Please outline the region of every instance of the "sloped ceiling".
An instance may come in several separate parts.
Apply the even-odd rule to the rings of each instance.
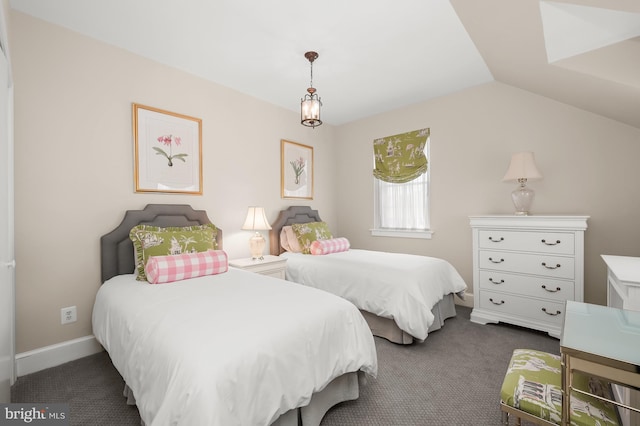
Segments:
[[[640,128],[640,2],[633,0],[609,1],[605,0],[537,1],[484,0],[480,2],[465,0],[452,0],[453,6],[496,80]]]
[[[400,2],[385,0],[363,0],[310,2],[298,0],[267,2],[251,0],[109,0],[10,0],[12,8],[248,94],[296,112],[310,82],[310,66],[303,53],[314,49],[320,55],[313,65],[313,84],[323,101],[322,117],[325,122],[337,125],[497,80],[640,128],[640,2],[636,0],[563,0],[554,2],[537,0],[404,0]]]

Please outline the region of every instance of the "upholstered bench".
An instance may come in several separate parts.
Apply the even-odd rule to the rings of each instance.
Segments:
[[[521,419],[539,425],[557,425],[561,424],[562,402],[562,375],[560,356],[540,351],[525,349],[516,349],[513,353],[501,390],[502,425],[509,426],[509,416],[516,417],[516,425],[520,425]],[[616,426],[620,424],[618,413],[614,405],[590,396],[571,392],[571,425],[582,426]],[[574,373],[573,386],[578,389],[611,399],[611,387],[608,382]]]

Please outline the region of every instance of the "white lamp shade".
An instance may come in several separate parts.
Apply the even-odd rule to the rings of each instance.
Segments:
[[[263,207],[249,207],[246,219],[241,229],[246,230],[270,230],[272,229],[267,220]]]
[[[502,181],[516,181],[520,179],[525,179],[530,180],[537,179],[541,179],[542,175],[536,165],[533,152],[520,152],[512,155],[511,161],[508,169]]]

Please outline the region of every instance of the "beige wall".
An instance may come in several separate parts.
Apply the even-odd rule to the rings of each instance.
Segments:
[[[92,334],[90,317],[95,294],[99,284],[99,237],[117,225],[127,209],[139,209],[150,203],[187,203],[198,209],[207,209],[210,219],[225,231],[225,248],[231,258],[249,256],[248,240],[252,233],[240,230],[249,205],[264,205],[269,220],[274,221],[280,209],[293,204],[310,204],[307,200],[284,200],[280,198],[280,142],[282,138],[313,146],[315,158],[315,197],[312,205],[320,209],[331,224],[335,222],[332,127],[328,125],[313,129],[302,127],[297,114],[225,88],[17,12],[12,11],[12,49],[15,77],[15,158],[17,294],[17,353]],[[135,194],[133,187],[133,149],[130,105],[135,102],[203,119],[203,196]],[[72,305],[78,307],[78,323],[60,326],[60,309]]]
[[[338,226],[340,234],[348,237],[354,247],[414,253],[445,258],[457,268],[470,287],[472,283],[471,233],[468,216],[487,214],[510,214],[514,211],[510,196],[515,184],[501,182],[513,152],[533,150],[544,180],[529,182],[536,194],[532,210],[534,214],[577,214],[590,216],[585,237],[585,302],[606,304],[606,269],[600,254],[640,256],[640,166],[640,130],[500,83],[492,83],[428,102],[341,126],[336,131],[339,191]],[[369,230],[373,224],[373,185],[371,176],[373,139],[417,129],[431,127],[431,202],[432,224],[435,234],[431,240],[396,239],[370,236]]]
[[[10,19],[10,7],[9,0],[2,0],[0,4],[0,7],[2,7],[2,12],[4,16],[6,21],[5,24],[6,24],[8,28],[6,29],[7,35],[8,36],[9,31],[10,27],[9,23]]]
[[[605,303],[605,272],[600,253],[640,256],[640,227],[635,223],[640,201],[636,184],[640,179],[636,162],[640,155],[640,130],[523,91],[495,83],[335,128],[327,124],[313,130],[298,125],[299,115],[19,13],[11,11],[10,36],[15,78],[15,125],[17,304],[17,349],[19,353],[91,334],[90,312],[99,282],[99,237],[117,225],[126,209],[138,209],[149,203],[186,203],[208,211],[212,220],[225,231],[225,247],[231,257],[248,257],[247,232],[239,230],[249,205],[264,205],[271,222],[283,206],[308,203],[319,210],[334,232],[348,237],[355,247],[407,252],[443,257],[452,262],[471,285],[471,237],[468,215],[512,212],[509,194],[515,185],[500,182],[512,152],[533,149],[545,179],[530,184],[537,192],[534,214],[585,214],[591,216],[586,237],[586,300]],[[372,224],[371,142],[374,138],[426,127],[431,127],[432,224],[436,233],[431,241],[371,237],[368,231]],[[130,106],[133,102],[203,118],[204,196],[134,194]],[[315,196],[313,202],[280,199],[280,141],[281,137],[315,147]],[[60,326],[60,308],[72,305],[78,306],[78,323]]]

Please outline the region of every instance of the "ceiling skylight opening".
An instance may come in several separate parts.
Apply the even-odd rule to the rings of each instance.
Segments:
[[[549,1],[540,1],[540,8],[548,63],[553,63],[560,60],[575,56],[640,36],[640,14],[615,10]]]

